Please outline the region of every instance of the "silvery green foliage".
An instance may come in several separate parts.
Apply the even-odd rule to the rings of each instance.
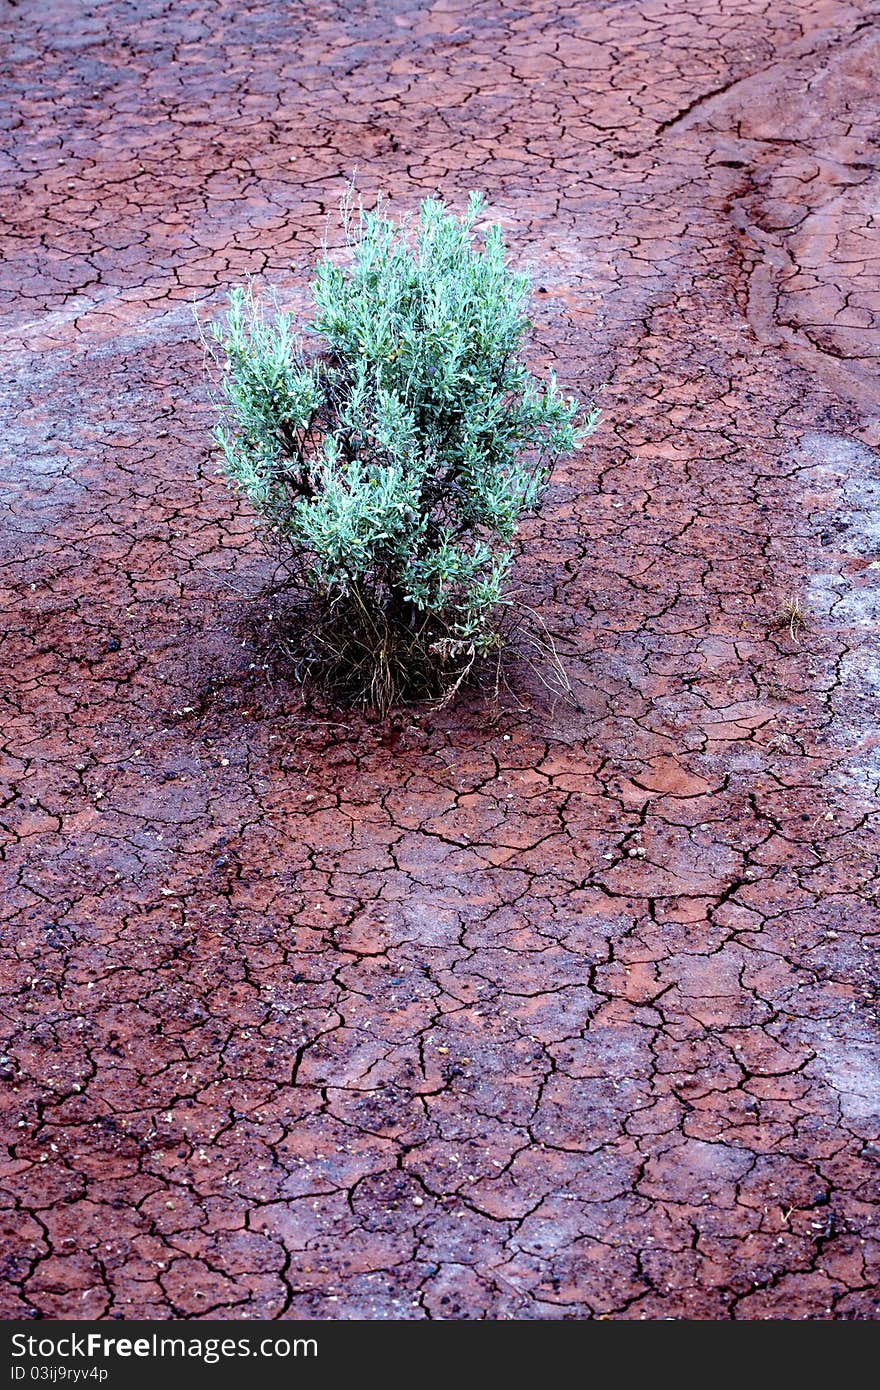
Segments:
[[[490,226],[477,244],[475,228],[483,202],[473,194],[461,219],[436,200],[423,202],[417,224],[397,224],[380,208],[348,223],[349,263],[321,260],[313,285],[316,316],[306,331],[321,349],[307,356],[287,313],[263,308],[249,288],[233,290],[228,315],[213,331],[223,357],[224,419],[216,431],[230,480],[245,494],[291,557],[302,563],[312,589],[338,606],[349,600],[387,632],[416,636],[437,661],[484,651],[494,642],[492,617],[503,596],[519,519],[539,501],[554,457],[573,451],[596,425],[595,413],[583,417],[577,402],[561,393],[552,372],[547,382],[536,381],[517,356],[527,327],[528,277],[509,268],[500,227]]]

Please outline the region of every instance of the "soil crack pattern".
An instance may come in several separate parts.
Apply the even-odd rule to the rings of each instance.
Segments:
[[[876,218],[878,5],[835,0],[629,0],[548,6],[529,0],[242,2],[21,0],[6,14],[2,231],[3,583],[2,887],[3,1315],[8,1318],[876,1318],[880,1309],[880,1040],[877,1033],[880,529]],[[604,424],[589,448],[557,470],[543,513],[525,532],[517,594],[548,622],[578,701],[556,705],[527,666],[509,665],[510,698],[398,713],[386,725],[300,701],[288,673],[266,656],[273,603],[257,597],[271,574],[248,517],[217,478],[195,321],[217,314],[227,286],[252,274],[301,309],[310,266],[353,169],[366,201],[383,188],[399,211],[438,191],[456,206],[479,187],[518,260],[535,267],[536,362],[602,405]]]

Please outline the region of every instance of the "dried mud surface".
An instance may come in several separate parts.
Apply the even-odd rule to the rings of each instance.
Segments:
[[[3,7],[3,605],[2,1313],[8,1317],[876,1318],[880,1195],[877,857],[880,517],[880,421],[876,393],[879,6],[822,0],[737,0],[310,4],[26,1]],[[230,280],[266,275],[295,303],[329,215],[354,167],[365,196],[386,187],[397,206],[483,187],[519,258],[536,266],[537,356],[604,407],[596,443],[559,470],[542,517],[526,534],[520,592],[557,634],[581,708],[555,707],[526,667],[510,672],[519,702],[404,714],[388,726],[301,706],[288,678],[265,661],[256,596],[269,573],[247,517],[216,476],[191,301],[209,318]],[[809,614],[797,643],[777,615],[792,595]]]

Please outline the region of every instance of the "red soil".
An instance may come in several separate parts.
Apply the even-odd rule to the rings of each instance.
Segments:
[[[873,1318],[880,1312],[876,859],[880,418],[876,398],[876,272],[878,5],[827,0],[660,0],[336,4],[24,1],[6,7],[2,379],[7,405],[4,508],[3,1095],[6,1140],[1,1310],[7,1317],[354,1317]],[[556,632],[582,708],[554,707],[526,667],[510,672],[519,699],[497,716],[470,698],[438,715],[404,714],[389,727],[303,709],[288,677],[267,666],[253,620],[267,571],[247,517],[216,476],[191,301],[210,317],[228,283],[254,272],[295,298],[345,181],[355,167],[363,194],[390,188],[394,206],[482,187],[520,259],[536,266],[539,352],[605,411],[597,440],[558,474],[519,571],[523,594]],[[798,642],[778,616],[791,594],[808,610]]]

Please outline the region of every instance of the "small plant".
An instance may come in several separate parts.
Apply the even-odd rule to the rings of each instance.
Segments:
[[[780,626],[787,628],[791,639],[796,646],[800,645],[800,634],[806,625],[806,611],[798,594],[793,592],[786,596],[778,613],[778,619]]]
[[[548,382],[536,381],[518,356],[527,327],[528,276],[510,269],[500,227],[487,227],[478,246],[474,229],[484,204],[473,194],[461,219],[437,201],[423,202],[417,223],[392,221],[381,208],[353,216],[343,204],[349,264],[320,261],[312,288],[317,313],[306,329],[318,347],[306,356],[289,314],[260,304],[249,287],[232,290],[228,314],[212,331],[222,375],[222,417],[216,433],[228,478],[251,502],[284,562],[290,584],[304,587],[312,613],[309,665],[329,679],[341,678],[382,712],[397,698],[441,695],[458,687],[475,662],[499,643],[496,617],[504,599],[520,517],[536,507],[556,457],[574,451],[596,426],[597,412],[583,415],[577,402],[561,393],[551,372]]]

